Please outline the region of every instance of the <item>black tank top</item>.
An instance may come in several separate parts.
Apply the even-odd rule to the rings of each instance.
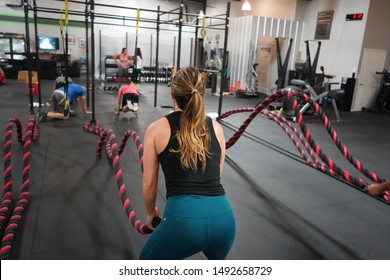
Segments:
[[[199,166],[196,171],[182,168],[180,160],[180,154],[169,152],[170,148],[177,149],[178,145],[176,134],[179,124],[181,112],[177,111],[165,116],[169,122],[171,131],[170,139],[164,150],[158,155],[158,159],[162,167],[164,173],[167,192],[166,197],[184,194],[188,194],[212,196],[225,194],[224,188],[220,182],[220,167],[221,149],[214,130],[211,118],[207,117],[206,118],[207,127],[211,138],[210,148],[209,150],[211,154],[210,158],[207,158],[205,171]]]

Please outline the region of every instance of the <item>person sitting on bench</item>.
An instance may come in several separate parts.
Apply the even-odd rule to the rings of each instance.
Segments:
[[[77,84],[72,83],[68,84],[67,95],[65,97],[65,90],[64,86],[57,89],[52,92],[51,99],[52,110],[48,112],[42,111],[37,111],[37,122],[45,122],[47,118],[51,118],[64,120],[69,118],[70,112],[74,112],[69,108],[75,101],[79,100],[83,111],[88,115],[93,113],[87,110],[86,101],[86,91],[85,87]]]
[[[119,115],[120,111],[125,112],[131,111],[135,114],[137,114],[139,106],[139,94],[136,87],[132,85],[125,85],[121,87],[120,87],[118,91],[117,107],[116,107],[115,111],[115,115]]]

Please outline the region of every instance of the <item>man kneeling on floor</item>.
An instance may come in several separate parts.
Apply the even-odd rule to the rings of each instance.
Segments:
[[[54,82],[53,89],[52,89],[53,91],[59,88],[64,86],[66,83],[66,78],[63,76],[59,76],[59,78],[58,76]],[[74,83],[72,79],[69,76],[68,78],[68,84],[73,83]]]
[[[118,91],[118,99],[117,106],[115,110],[115,115],[119,115],[120,111],[125,112],[131,111],[135,114],[137,114],[139,106],[139,95],[138,91],[136,87],[132,85],[127,85],[120,87]],[[120,107],[122,104],[122,108]]]
[[[37,122],[44,122],[48,118],[60,119],[64,120],[69,118],[71,112],[73,112],[70,107],[77,100],[79,100],[84,113],[89,115],[93,113],[87,110],[86,101],[86,92],[84,87],[78,84],[70,83],[67,90],[67,97],[65,97],[65,90],[64,86],[60,87],[52,92],[51,99],[52,111],[47,112],[43,111],[38,111],[37,116]]]

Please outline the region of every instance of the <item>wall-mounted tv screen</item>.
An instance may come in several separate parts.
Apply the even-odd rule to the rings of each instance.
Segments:
[[[59,50],[59,39],[58,37],[42,36],[38,36],[38,48],[41,50]]]

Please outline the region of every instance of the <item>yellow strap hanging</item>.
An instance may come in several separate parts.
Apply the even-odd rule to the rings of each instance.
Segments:
[[[140,10],[141,9],[137,8],[136,19],[136,32],[138,32],[138,28],[140,17]]]
[[[65,25],[68,26],[68,0],[65,0]]]
[[[204,16],[202,20],[202,25],[201,34],[202,38],[204,38],[206,34],[205,25],[206,27],[206,16]]]
[[[60,12],[60,17],[59,22],[61,30],[63,26],[63,19],[64,21],[63,16],[64,9],[61,9]]]

